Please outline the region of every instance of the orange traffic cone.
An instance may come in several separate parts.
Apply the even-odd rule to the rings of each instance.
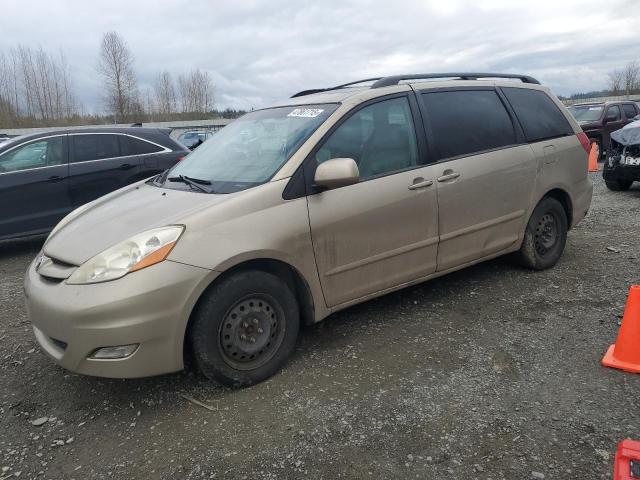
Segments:
[[[597,143],[593,142],[591,145],[591,148],[588,159],[588,172],[598,172],[598,164],[597,162],[599,154],[599,148]]]
[[[605,366],[615,368],[634,373],[640,373],[640,285],[633,285],[630,289],[620,329],[615,344],[610,346],[601,362]]]
[[[615,455],[614,466],[614,480],[629,480],[640,477],[640,442],[629,439],[626,439],[618,443],[618,449]]]

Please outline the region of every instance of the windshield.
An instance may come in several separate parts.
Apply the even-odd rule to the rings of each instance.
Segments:
[[[572,106],[568,108],[570,112],[577,121],[582,122],[589,122],[598,120],[602,114],[603,108],[602,106]]]
[[[218,132],[170,170],[161,180],[163,187],[185,189],[191,188],[188,183],[175,181],[179,177],[194,179],[213,193],[232,193],[264,183],[270,179],[278,170],[328,117],[338,107],[337,103],[316,105],[280,107],[251,112],[236,120]]]

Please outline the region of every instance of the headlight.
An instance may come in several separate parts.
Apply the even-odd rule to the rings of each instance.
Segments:
[[[106,250],[92,258],[76,269],[72,275],[68,278],[67,283],[72,284],[86,284],[103,282],[118,279],[129,273],[155,264],[165,260],[184,230],[184,226],[168,226],[147,231],[134,236]]]

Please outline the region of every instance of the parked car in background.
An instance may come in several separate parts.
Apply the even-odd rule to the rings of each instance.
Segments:
[[[198,131],[188,131],[183,133],[178,136],[178,141],[187,147],[192,150],[196,148],[205,141],[212,136],[213,136],[214,132],[212,131],[196,130]]]
[[[568,110],[578,122],[592,144],[595,144],[598,150],[598,158],[603,158],[608,150],[610,143],[610,134],[632,121],[634,117],[640,114],[640,108],[636,102],[630,101],[610,101],[612,102],[582,103],[571,105]]]
[[[422,74],[380,78],[370,86],[348,85],[302,92],[269,108],[253,111],[233,122],[167,172],[94,201],[69,215],[54,229],[25,276],[25,297],[37,341],[54,361],[72,371],[98,376],[139,377],[182,370],[186,354],[207,377],[232,386],[249,385],[273,376],[293,352],[301,323],[314,323],[353,304],[505,254],[515,253],[525,267],[540,270],[552,267],[563,253],[568,230],[580,222],[589,209],[593,188],[587,172],[588,139],[563,105],[531,76],[485,74]]]
[[[640,121],[636,121],[611,134],[611,147],[604,165],[603,172],[603,177],[607,186],[610,190],[619,191],[628,190],[635,181],[640,181]]]
[[[0,146],[12,140],[12,138],[16,138],[5,134],[0,134]]]
[[[129,184],[154,175],[171,167],[189,151],[169,137],[169,130],[137,128],[92,128],[61,130],[18,137],[0,146],[0,239],[4,239],[46,233],[70,211],[86,203]]]

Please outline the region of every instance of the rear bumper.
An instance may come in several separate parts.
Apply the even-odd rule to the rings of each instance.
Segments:
[[[30,265],[25,278],[25,294],[28,313],[32,322],[35,336],[43,351],[58,364],[68,370],[88,375],[121,378],[141,377],[173,372],[183,369],[183,348],[184,334],[190,313],[200,294],[217,273],[209,270],[169,261],[165,261],[151,267],[135,272],[115,281],[89,285],[70,285],[45,279],[35,272],[34,265]],[[123,359],[91,359],[91,355],[99,347],[139,344],[134,353]]]

